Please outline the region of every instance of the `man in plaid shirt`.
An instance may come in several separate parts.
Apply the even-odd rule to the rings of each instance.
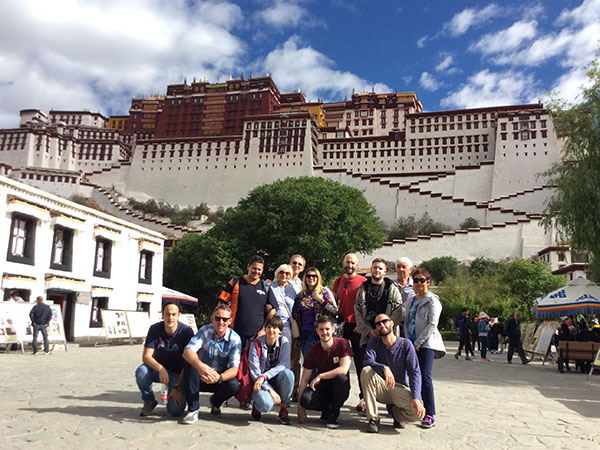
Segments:
[[[241,358],[241,337],[229,327],[232,313],[230,307],[225,304],[218,304],[214,310],[211,319],[211,323],[202,327],[190,341],[184,350],[183,357],[186,361],[185,372],[185,394],[189,412],[182,420],[182,424],[193,424],[198,420],[199,398],[199,392],[211,392],[214,394],[209,399],[212,415],[221,415],[220,407],[222,403],[236,394],[239,388],[239,383],[236,377]]]

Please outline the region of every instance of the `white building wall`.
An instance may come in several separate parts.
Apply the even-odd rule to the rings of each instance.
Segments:
[[[403,256],[410,258],[415,265],[436,257],[451,256],[462,262],[468,262],[479,257],[484,257],[499,261],[516,258],[528,258],[533,256],[553,239],[550,234],[546,234],[539,224],[539,220],[535,220],[477,231],[472,231],[436,237],[414,239],[383,246],[367,255],[359,255],[359,267],[368,268],[372,260],[377,257],[384,258],[389,261],[394,261]],[[524,236],[540,236],[540,242],[538,246],[523,245]]]
[[[102,328],[90,328],[91,306],[89,299],[94,286],[110,287],[108,309],[136,310],[139,292],[154,294],[144,298],[150,300],[150,317],[155,317],[161,308],[164,241],[163,235],[95,210],[77,204],[35,188],[0,176],[0,273],[3,277],[2,291],[15,288],[31,290],[31,301],[38,295],[45,295],[49,289],[65,289],[73,294],[75,311],[73,332],[75,339],[99,335]],[[21,208],[17,211],[25,216],[36,215],[35,247],[33,264],[7,260],[14,208]],[[59,270],[50,266],[53,243],[55,220],[65,220],[70,225],[70,219],[63,219],[62,214],[80,219],[67,228],[73,229],[73,246],[71,270]],[[94,276],[96,239],[99,235],[112,241],[110,278]],[[150,250],[153,254],[151,284],[140,283],[138,270],[141,250]],[[35,282],[9,287],[4,278],[4,273],[35,277]],[[81,281],[57,285],[53,281],[47,281],[48,274]],[[12,197],[28,203],[24,205],[8,205]],[[97,226],[119,231],[114,233],[108,233]]]

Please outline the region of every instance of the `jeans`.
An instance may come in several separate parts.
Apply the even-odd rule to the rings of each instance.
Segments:
[[[422,380],[421,395],[427,415],[435,416],[435,407],[434,390],[431,375],[433,362],[435,358],[435,352],[433,349],[425,348],[420,348],[417,354],[421,372]]]
[[[37,340],[38,332],[42,333],[44,344],[44,352],[49,353],[49,343],[47,329],[45,325],[41,325],[35,324],[37,325],[33,325],[33,331],[32,340],[33,352],[35,355],[38,351],[38,345]]]
[[[308,410],[313,410],[322,411],[325,415],[338,417],[341,408],[349,396],[350,388],[350,382],[347,375],[337,375],[334,379],[322,380],[317,384],[315,392],[309,386],[304,390],[302,396],[299,400],[301,406]]]
[[[486,358],[487,354],[488,342],[488,336],[484,336],[480,335],[479,337],[481,352],[481,358]]]
[[[271,386],[281,397],[281,404],[289,407],[291,398],[294,381],[294,373],[289,369],[285,369],[276,376],[268,381]],[[262,413],[266,413],[272,410],[274,406],[274,399],[268,391],[264,390],[260,390],[260,391],[252,393],[252,401],[255,408]]]
[[[135,372],[136,382],[141,392],[141,397],[143,401],[155,400],[153,389],[152,391],[153,382],[160,382],[158,371],[154,370],[142,363]],[[179,405],[175,405],[174,399],[169,398],[167,405],[167,410],[168,414],[178,417],[181,416],[185,408],[185,402],[183,402]],[[168,393],[170,394],[181,373],[179,373],[168,370],[169,381],[168,386]]]
[[[300,343],[303,357],[305,357],[309,349],[320,340],[313,330],[302,330],[300,336]]]
[[[248,345],[249,341],[255,338],[256,337],[256,333],[255,335],[241,335],[240,333],[241,342],[241,346],[242,350]]]
[[[185,398],[188,404],[188,410],[192,412],[199,409],[199,392],[210,392],[214,393],[212,404],[216,407],[220,407],[222,403],[235,395],[239,389],[239,381],[235,377],[229,380],[218,383],[209,384],[202,381],[199,372],[186,362],[184,370],[185,385],[184,394]]]
[[[361,333],[353,333],[357,323],[346,322],[344,325],[344,330],[343,337],[349,340],[351,344],[353,352],[354,357],[353,358],[360,390],[359,397],[363,398],[362,386],[360,381],[360,377],[362,368],[362,360],[361,355],[364,355],[364,351],[361,353],[360,341],[361,337]]]

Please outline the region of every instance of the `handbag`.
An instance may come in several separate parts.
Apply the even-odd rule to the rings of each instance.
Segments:
[[[297,321],[293,318],[289,308],[285,299],[284,297],[283,299],[283,303],[288,313],[290,319],[290,323],[291,333],[293,339],[296,339],[300,337],[300,330]]]

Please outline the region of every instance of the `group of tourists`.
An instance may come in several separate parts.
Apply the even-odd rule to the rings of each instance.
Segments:
[[[211,315],[211,323],[201,327],[195,336],[191,328],[179,322],[179,306],[171,301],[163,305],[163,321],[151,326],[144,346],[142,362],[135,373],[144,404],[140,415],[150,415],[158,403],[152,389],[154,381],[165,384],[168,413],[179,418],[181,424],[193,424],[198,421],[200,392],[210,392],[210,415],[220,415],[222,404],[236,395],[242,408],[251,409],[251,417],[256,421],[277,406],[279,422],[288,426],[291,422],[289,406],[297,400],[297,419],[300,424],[307,420],[307,411],[318,411],[327,428],[337,428],[340,410],[349,397],[350,385],[349,372],[353,359],[360,387],[360,402],[356,408],[367,415],[369,432],[379,432],[380,420],[377,403],[383,403],[392,417],[394,428],[403,428],[406,422],[419,422],[422,428],[435,426],[435,400],[432,376],[433,361],[445,355],[446,350],[437,327],[442,308],[439,298],[429,290],[431,276],[423,267],[413,270],[411,261],[404,257],[396,261],[397,281],[386,278],[387,262],[380,258],[373,259],[368,278],[359,274],[356,254],[346,254],[342,264],[344,273],[336,279],[331,289],[325,286],[318,268],[308,267],[302,255],[293,255],[288,263],[278,267],[271,282],[261,280],[265,261],[259,256],[253,256],[247,266],[247,274],[229,281]]]
[[[456,324],[459,335],[459,346],[454,358],[459,359],[464,347],[465,353],[465,360],[471,360],[475,355],[475,340],[478,341],[481,361],[490,362],[486,355],[489,348],[491,353],[497,353],[502,354],[506,342],[508,342],[507,361],[510,365],[515,351],[516,351],[524,365],[530,362],[526,357],[525,353],[522,347],[520,323],[520,312],[515,311],[510,319],[508,319],[505,326],[501,318],[492,319],[482,310],[473,322],[470,321],[468,308],[463,308],[460,314],[456,320]]]

